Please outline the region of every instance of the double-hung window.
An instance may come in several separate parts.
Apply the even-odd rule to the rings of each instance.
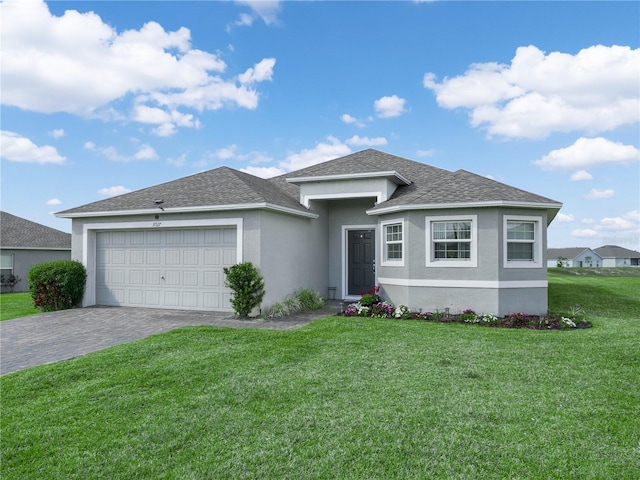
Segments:
[[[382,246],[383,250],[382,261],[382,265],[393,266],[404,266],[404,223],[400,220],[382,222]]]
[[[4,253],[0,255],[0,274],[6,278],[13,274],[13,254],[4,254]]]
[[[464,216],[426,217],[427,253],[426,266],[456,267],[477,267],[477,215]]]
[[[541,221],[541,217],[522,217],[506,215],[504,221],[504,250],[505,268],[537,268],[541,266],[542,262]]]

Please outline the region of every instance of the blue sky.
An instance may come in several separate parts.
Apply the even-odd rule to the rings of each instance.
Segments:
[[[467,2],[155,1],[43,2],[36,0],[6,0],[1,4],[2,210],[68,232],[71,220],[55,218],[52,213],[225,165],[267,178],[370,147],[450,170],[465,169],[561,202],[565,205],[549,230],[549,247],[617,245],[640,250],[640,2]]]

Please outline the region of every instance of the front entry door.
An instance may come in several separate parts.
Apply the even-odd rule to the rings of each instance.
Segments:
[[[348,275],[348,296],[358,296],[365,292],[375,289],[375,230],[348,230],[348,257],[347,261]]]

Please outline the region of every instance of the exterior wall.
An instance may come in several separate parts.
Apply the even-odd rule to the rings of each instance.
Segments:
[[[300,186],[300,203],[308,205],[310,201],[317,200],[342,199],[351,198],[374,197],[376,202],[382,202],[387,200],[394,192],[397,187],[397,185],[385,178],[366,178],[359,179],[328,181],[302,183]]]
[[[31,267],[37,264],[53,261],[64,260],[71,260],[71,250],[48,250],[44,249],[40,250],[24,249],[2,249],[2,254],[9,254],[13,255],[13,274],[22,280],[17,283],[13,289],[14,292],[24,292],[28,291],[28,274]],[[2,287],[2,292],[8,292],[12,290],[7,287]]]
[[[405,234],[404,245],[405,258],[403,264],[395,266],[382,265],[379,269],[379,279],[383,296],[396,305],[403,304],[414,310],[443,311],[446,307],[454,314],[470,307],[477,312],[503,315],[517,311],[525,311],[532,314],[544,314],[547,310],[546,212],[542,210],[486,208],[478,209],[411,211],[379,217],[381,223],[391,219],[402,220]],[[427,217],[440,217],[444,220],[454,217],[471,218],[475,221],[476,243],[475,261],[452,263],[448,266],[442,267],[435,262],[429,263],[426,230]],[[515,267],[511,264],[506,263],[505,248],[505,216],[535,218],[539,228],[536,241],[536,262]],[[377,255],[382,256],[384,246],[381,240]]]
[[[264,278],[266,294],[262,304],[264,308],[303,289],[317,290],[322,296],[326,296],[329,284],[328,255],[327,217],[326,213],[317,219],[304,218],[264,211],[260,215],[260,260],[256,264]]]

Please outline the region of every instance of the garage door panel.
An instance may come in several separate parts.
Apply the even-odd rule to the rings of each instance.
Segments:
[[[98,232],[96,240],[96,299],[98,304],[140,306],[168,308],[219,310],[232,311],[230,300],[231,292],[224,285],[223,267],[235,264],[237,260],[235,240],[237,236],[235,227],[202,229]]]

